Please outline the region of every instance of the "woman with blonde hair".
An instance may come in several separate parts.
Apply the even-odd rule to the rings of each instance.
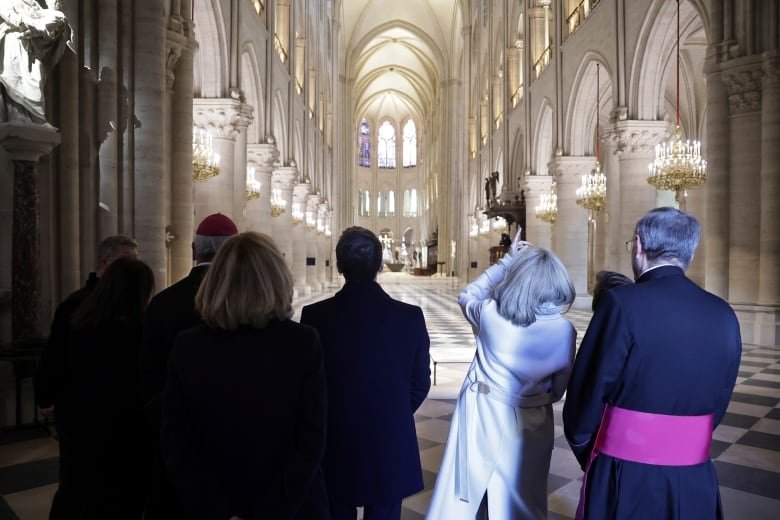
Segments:
[[[290,321],[293,290],[292,276],[279,250],[268,236],[252,232],[235,235],[221,246],[197,293],[195,303],[204,324],[178,334],[170,358],[166,385],[163,395],[162,450],[166,466],[177,493],[192,519],[311,519],[328,518],[328,505],[320,468],[325,440],[325,385],[321,347],[316,330]]]
[[[554,437],[552,404],[563,397],[574,357],[576,332],[572,324],[560,315],[574,301],[575,291],[565,267],[553,253],[520,241],[520,232],[505,256],[464,289],[459,296],[459,303],[466,318],[472,326],[476,340],[476,353],[463,383],[452,419],[448,440],[428,513],[429,519],[543,519],[547,517],[547,482]]]

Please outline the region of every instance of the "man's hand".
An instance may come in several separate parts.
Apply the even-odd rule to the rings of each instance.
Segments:
[[[514,257],[518,255],[518,253],[527,247],[533,245],[528,242],[521,240],[522,229],[518,225],[518,230],[514,239],[511,245],[507,254]]]

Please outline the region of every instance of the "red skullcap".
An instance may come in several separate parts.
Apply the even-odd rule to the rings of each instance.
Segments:
[[[205,218],[196,229],[196,234],[203,236],[230,236],[235,235],[239,232],[233,221],[228,217],[220,213],[216,213]]]

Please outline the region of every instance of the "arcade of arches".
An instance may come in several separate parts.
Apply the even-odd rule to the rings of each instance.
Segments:
[[[241,230],[259,230],[274,237],[292,267],[298,295],[320,292],[334,279],[334,239],[345,226],[362,225],[395,240],[410,262],[426,268],[428,246],[435,244],[444,275],[469,281],[485,268],[503,229],[485,216],[485,178],[498,171],[498,199],[514,200],[521,191],[526,203],[526,239],[557,252],[572,274],[580,301],[588,300],[588,271],[607,268],[630,273],[630,260],[623,248],[637,218],[651,207],[674,204],[674,195],[651,187],[645,179],[655,146],[670,136],[678,98],[683,136],[700,141],[709,168],[706,185],[688,193],[686,206],[703,224],[703,240],[689,274],[703,287],[727,299],[738,312],[745,342],[768,346],[780,345],[780,236],[777,232],[780,166],[774,154],[780,146],[780,7],[777,3],[722,0],[682,0],[680,4],[680,80],[676,95],[676,1],[574,0],[394,0],[392,10],[379,0],[62,0],[62,8],[73,29],[73,45],[49,74],[45,94],[48,120],[58,131],[34,159],[19,160],[18,137],[0,134],[0,341],[11,340],[11,287],[20,275],[41,288],[27,293],[29,314],[18,316],[42,334],[56,305],[94,270],[96,242],[107,234],[124,233],[138,238],[143,259],[153,267],[160,288],[183,277],[191,269],[191,230],[204,215],[219,211],[233,218]],[[606,208],[589,225],[588,214],[575,203],[575,188],[599,159],[608,185]],[[221,173],[207,180],[193,181],[192,132],[208,141]],[[533,209],[554,182],[559,212],[553,225],[535,219]],[[37,186],[26,195],[12,188],[21,163],[35,166]],[[12,237],[16,232],[33,254],[25,263],[12,261]],[[21,207],[31,218],[24,226],[11,218]],[[260,196],[247,198],[247,174]]]

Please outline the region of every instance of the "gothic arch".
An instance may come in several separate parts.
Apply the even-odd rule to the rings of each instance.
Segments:
[[[640,30],[640,36],[637,42],[635,58],[631,66],[628,97],[629,115],[641,120],[673,119],[673,107],[675,91],[673,78],[675,67],[675,54],[677,38],[676,27],[676,3],[656,0],[649,10]],[[698,128],[700,116],[696,116],[697,109],[693,100],[687,97],[695,90],[696,72],[701,70],[701,64],[693,64],[685,59],[685,41],[703,30],[706,37],[708,19],[702,17],[703,9],[699,3],[690,0],[680,2],[681,72],[680,101],[683,126],[687,128]],[[672,99],[672,111],[670,112],[667,92],[671,91]]]
[[[279,151],[280,161],[283,164],[287,164],[290,158],[289,154],[287,130],[287,122],[285,116],[285,105],[281,91],[277,89],[274,93],[274,102],[272,118],[273,135],[276,141],[277,147]]]
[[[258,143],[262,141],[265,133],[264,122],[265,124],[265,112],[263,86],[260,76],[254,46],[248,43],[244,47],[244,51],[241,56],[240,83],[247,102],[254,108],[254,117],[247,129],[247,143]]]
[[[552,158],[553,154],[553,111],[551,103],[549,99],[545,97],[542,101],[541,105],[534,128],[532,151],[532,158],[533,170],[536,175],[549,175],[548,170],[548,164]]]
[[[194,58],[194,97],[211,98],[219,98],[225,95],[229,46],[226,39],[224,18],[219,0],[194,0],[195,33],[199,46]]]
[[[576,156],[595,155],[594,145],[595,141],[595,129],[596,121],[604,111],[603,107],[610,107],[613,103],[611,72],[604,57],[595,52],[588,52],[584,56],[575,74],[570,93],[564,128],[564,148],[569,155]],[[600,65],[599,81],[601,90],[600,99],[601,106],[596,109],[596,64]]]

